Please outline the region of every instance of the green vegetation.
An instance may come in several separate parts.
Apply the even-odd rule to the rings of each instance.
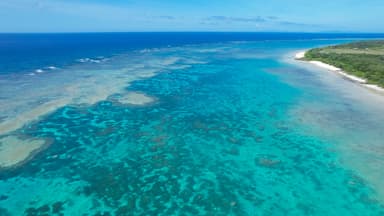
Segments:
[[[305,54],[305,60],[311,60],[320,61],[340,68],[346,72],[359,77],[366,79],[369,83],[378,85],[384,88],[384,40],[376,40],[374,41],[364,41],[321,48],[316,48],[309,51]]]

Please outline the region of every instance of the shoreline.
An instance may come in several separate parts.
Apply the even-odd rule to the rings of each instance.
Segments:
[[[348,80],[358,84],[363,87],[376,92],[384,94],[384,88],[381,87],[377,85],[372,84],[368,84],[367,80],[364,79],[353,75],[349,74],[341,69],[329,64],[319,61],[308,61],[303,59],[305,56],[306,51],[301,51],[297,53],[296,53],[294,58],[295,60],[307,62],[318,67],[322,68],[340,75],[344,78]]]

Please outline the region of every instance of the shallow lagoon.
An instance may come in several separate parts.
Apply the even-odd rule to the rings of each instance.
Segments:
[[[383,137],[384,128],[382,110],[383,98],[342,79],[337,75],[290,60],[296,51],[316,46],[344,41],[304,41],[244,42],[195,45],[145,50],[115,56],[105,62],[76,64],[55,73],[37,75],[30,79],[16,80],[27,84],[34,82],[51,83],[59,76],[66,77],[65,82],[53,84],[77,86],[75,90],[57,110],[29,123],[11,134],[18,136],[53,140],[49,147],[19,168],[1,171],[0,176],[0,214],[23,215],[260,215],[384,215],[382,180],[384,175],[380,168],[384,166]],[[134,103],[121,103],[120,99],[130,94],[145,96],[148,104]],[[60,89],[51,88],[57,90],[44,93],[47,101],[61,99]],[[62,76],[65,72],[74,76]]]

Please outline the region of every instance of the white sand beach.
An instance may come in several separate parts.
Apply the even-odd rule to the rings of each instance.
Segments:
[[[305,57],[305,53],[307,53],[305,51],[301,51],[297,53],[296,52],[295,59],[298,60],[299,60]]]
[[[317,61],[306,61],[321,68],[337,73],[347,79],[351,81],[359,84],[364,87],[376,91],[374,92],[384,93],[384,88],[380,87],[376,85],[370,84],[367,83],[367,80],[347,73],[341,69],[336,67],[332,65],[327,64],[323,62]],[[301,51],[295,54],[295,59],[305,61],[303,58],[305,57],[305,51]]]

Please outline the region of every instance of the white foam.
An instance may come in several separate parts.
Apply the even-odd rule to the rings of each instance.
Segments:
[[[54,66],[49,66],[45,68],[48,68],[46,69],[52,70],[56,70],[58,68]]]
[[[140,50],[139,53],[148,53],[152,51],[149,49],[142,49],[144,50]]]
[[[41,69],[38,69],[34,71],[37,73],[41,73],[45,72]]]
[[[76,60],[81,63],[85,63],[90,62],[93,60],[90,58],[83,58]]]
[[[94,63],[100,63],[101,61],[102,60],[98,60],[90,59],[89,62]]]
[[[82,63],[100,63],[105,62],[109,60],[109,58],[105,58],[102,56],[92,59],[93,58],[84,58],[78,59],[75,61]]]
[[[83,59],[79,59],[76,61],[83,63],[87,62],[89,60],[86,58],[81,58]]]

